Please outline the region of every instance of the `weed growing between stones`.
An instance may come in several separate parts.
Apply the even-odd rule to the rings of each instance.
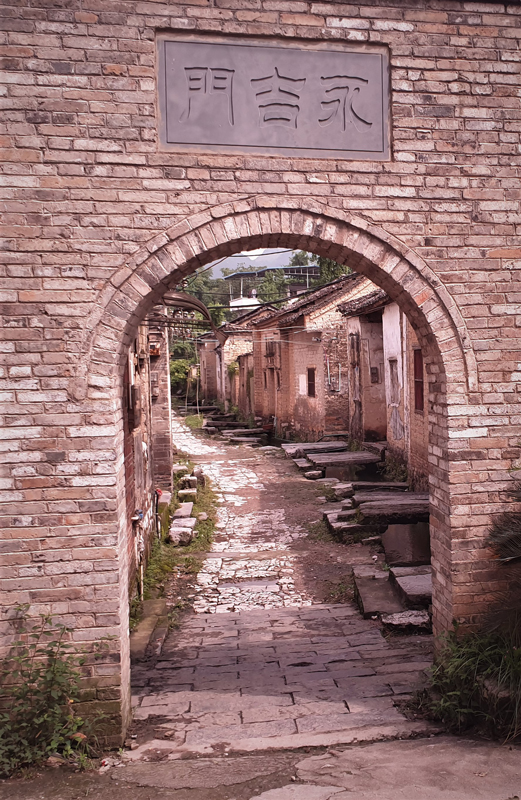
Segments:
[[[204,418],[202,414],[197,414],[193,415],[187,415],[184,419],[185,424],[193,431],[196,430],[201,429],[203,425]]]
[[[457,734],[472,728],[482,733],[506,740],[511,740],[521,736],[521,649],[512,646],[511,637],[498,632],[492,633],[476,632],[460,636],[456,628],[442,639],[442,647],[432,671],[431,686],[417,695],[414,702],[415,708],[440,721]]]
[[[316,541],[334,541],[334,538],[329,531],[327,524],[324,520],[322,520],[306,525],[310,535],[310,538]]]
[[[496,596],[494,606],[480,631],[459,635],[457,627],[442,640],[442,647],[433,670],[431,686],[416,698],[416,707],[442,721],[458,733],[471,727],[507,741],[521,737],[521,593],[519,583],[519,562],[521,558],[521,511],[506,511],[493,518],[489,528],[488,544],[499,561],[507,565],[513,565],[512,591]],[[511,494],[517,501],[521,501],[521,486],[517,483]]]
[[[402,457],[395,453],[387,452],[384,462],[380,465],[378,465],[378,470],[381,474],[384,480],[392,482],[408,482],[408,471],[406,463]]]
[[[7,708],[0,713],[0,776],[6,777],[21,769],[40,764],[51,756],[58,756],[81,765],[85,759],[88,749],[85,721],[74,713],[74,701],[80,697],[80,668],[84,659],[68,638],[73,629],[54,623],[50,615],[41,615],[38,624],[31,624],[26,617],[28,606],[19,608],[20,614],[18,636],[3,664],[0,675],[3,699]]]
[[[347,603],[353,600],[354,592],[354,585],[353,580],[345,579],[338,582],[328,582],[328,592],[330,600],[334,603]]]
[[[210,481],[206,478],[205,485],[199,486],[192,513],[196,518],[205,513],[207,518],[198,521],[196,527],[196,536],[188,546],[174,546],[167,538],[155,539],[152,548],[144,578],[144,600],[165,596],[168,582],[173,575],[187,577],[197,575],[201,568],[204,554],[211,548],[216,519],[216,496],[210,485]],[[177,615],[172,612],[177,608],[177,613],[185,607],[184,602],[178,602],[174,608],[170,610],[169,615],[172,619]],[[134,615],[134,628],[140,618],[141,608],[139,603],[136,607]],[[178,504],[174,496],[172,503],[172,511],[176,508]]]

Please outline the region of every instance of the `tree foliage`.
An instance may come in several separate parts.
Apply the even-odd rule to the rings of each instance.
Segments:
[[[266,273],[258,288],[258,296],[262,302],[271,302],[282,299],[287,298],[287,290],[289,283],[285,277],[283,269],[277,269]]]

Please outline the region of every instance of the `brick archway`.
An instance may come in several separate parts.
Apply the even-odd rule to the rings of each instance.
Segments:
[[[470,619],[465,584],[454,581],[454,574],[463,570],[472,557],[467,548],[465,509],[452,510],[456,490],[451,484],[451,445],[451,426],[456,429],[469,410],[473,391],[477,384],[477,369],[465,324],[454,299],[426,263],[397,240],[371,224],[313,202],[287,207],[279,199],[262,197],[218,207],[189,218],[149,242],[133,256],[102,290],[96,311],[92,313],[84,329],[81,360],[70,390],[71,398],[77,402],[103,391],[116,404],[112,420],[117,455],[112,485],[106,488],[113,498],[118,528],[119,555],[117,567],[120,603],[122,710],[124,719],[128,714],[126,691],[129,677],[128,638],[128,571],[125,546],[128,533],[125,506],[125,479],[123,461],[123,425],[120,384],[127,348],[146,314],[182,277],[219,258],[259,246],[302,249],[346,263],[378,284],[398,303],[415,328],[425,354],[429,384],[429,444],[434,628],[437,633],[450,628],[453,618]]]
[[[379,227],[313,200],[306,204],[302,199],[289,206],[279,199],[262,196],[215,207],[186,219],[151,240],[128,260],[102,291],[96,308],[85,325],[84,356],[77,373],[78,392],[96,355],[106,352],[108,341],[113,340],[110,351],[122,355],[137,326],[152,306],[183,277],[214,260],[248,249],[263,247],[284,247],[306,250],[350,265],[354,270],[367,276],[388,293],[402,308],[415,328],[427,353],[437,352],[441,367],[448,379],[459,384],[465,393],[476,390],[478,383],[476,363],[465,321],[450,293],[426,262],[408,247]]]

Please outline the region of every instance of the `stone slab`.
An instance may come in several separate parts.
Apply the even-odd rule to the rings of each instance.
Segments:
[[[182,518],[186,517],[190,517],[193,509],[193,502],[183,502],[178,509],[177,508],[173,515],[174,519]]]
[[[294,458],[303,457],[312,453],[329,453],[347,451],[347,443],[341,440],[334,442],[314,442],[300,443],[282,444],[281,446],[288,457]]]
[[[411,521],[423,521],[429,517],[429,498],[428,494],[419,494],[406,492],[402,494],[398,494],[385,500],[364,502],[359,505],[360,512],[365,519],[374,519],[385,520],[390,523],[400,521],[408,522]]]
[[[197,523],[197,519],[193,517],[179,517],[175,518],[171,521],[170,530],[180,528],[189,528],[192,530],[194,529]]]
[[[229,430],[223,429],[220,434],[224,437],[243,436],[258,436],[263,434],[265,432],[261,429],[247,428],[234,428]]]
[[[385,490],[377,489],[379,490],[365,491],[361,491],[357,490],[353,496],[353,503],[358,506],[362,503],[369,502],[386,502],[398,497],[401,501],[403,497],[407,497],[409,493],[405,493],[399,490],[392,490],[394,489]]]
[[[182,489],[177,492],[179,500],[187,500],[190,498],[195,500],[198,491],[194,488],[192,489]]]
[[[414,567],[410,568],[392,568],[391,573],[398,590],[408,608],[415,608],[427,606],[432,602],[432,576],[430,567]]]
[[[341,467],[364,466],[366,465],[380,463],[381,459],[377,455],[363,451],[354,452],[348,451],[338,453],[309,453],[308,458],[316,467]]]
[[[404,610],[404,606],[395,593],[387,576],[383,579],[376,579],[374,577],[364,577],[360,575],[354,575],[355,587],[355,592],[363,617],[366,618],[379,615],[381,613],[397,613]]]
[[[410,610],[404,612],[381,614],[381,620],[384,628],[401,632],[415,630],[430,631],[432,626],[430,615],[427,611],[415,610]]]
[[[408,482],[398,482],[376,481],[353,481],[352,485],[355,491],[362,491],[383,490],[385,491],[390,489],[395,490],[407,491],[410,488]]]
[[[298,468],[302,470],[311,468],[312,466],[311,462],[310,462],[305,458],[295,458],[293,460],[295,464]]]
[[[329,800],[340,792],[344,793],[342,787],[334,786],[325,786],[297,784],[293,783],[282,787],[264,792],[252,798],[252,800]]]

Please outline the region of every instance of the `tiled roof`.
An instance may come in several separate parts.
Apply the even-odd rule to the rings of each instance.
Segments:
[[[340,304],[338,305],[338,309],[344,316],[355,316],[364,313],[369,313],[382,307],[392,301],[383,289],[377,289],[369,294]]]
[[[269,320],[280,327],[282,327],[293,322],[303,315],[309,314],[321,308],[330,304],[363,281],[365,277],[352,272],[351,274],[343,276],[306,294],[275,314],[270,315]]]

